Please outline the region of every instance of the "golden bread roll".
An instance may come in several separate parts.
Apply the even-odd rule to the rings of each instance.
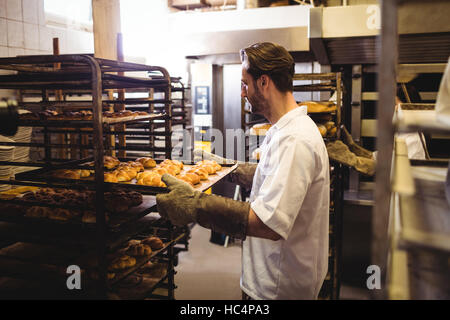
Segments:
[[[108,169],[112,169],[116,167],[120,164],[120,162],[116,157],[108,156],[104,156],[104,167]]]
[[[257,124],[253,126],[250,130],[250,134],[264,136],[271,127],[271,124],[269,123],[264,123],[262,124]]]
[[[337,131],[337,127],[332,127],[327,133],[328,136],[331,137],[335,136],[335,135]]]
[[[177,177],[177,178],[185,182],[186,182],[192,186],[194,186],[194,184],[191,177],[186,176],[188,175],[183,174],[178,176]]]
[[[200,180],[207,180],[209,175],[207,171],[201,167],[199,166],[194,166],[187,172],[189,173],[193,173],[199,176]]]
[[[317,126],[322,137],[325,137],[327,133],[327,130],[325,126],[321,124],[317,124]]]
[[[145,171],[143,172],[138,174],[137,179],[137,184],[142,185],[158,187],[163,187],[167,186],[161,181],[161,175],[160,175],[155,172],[151,171]]]
[[[220,171],[222,168],[222,166],[215,161],[213,160],[203,160],[203,162],[204,164],[213,165],[215,170],[218,171]]]
[[[184,175],[191,179],[191,180],[194,185],[200,183],[200,178],[197,174],[193,173],[188,173],[190,172],[184,174]]]
[[[169,174],[174,175],[180,174],[181,170],[179,167],[173,164],[169,164],[167,163],[165,164],[161,164],[161,167],[167,169]]]
[[[159,174],[161,176],[166,173],[170,173],[168,169],[164,167],[159,167],[152,169],[151,173],[152,172]]]
[[[307,108],[307,112],[310,113],[320,113],[336,111],[336,105],[332,102],[321,102],[309,101],[305,101],[297,104],[300,106],[306,106]]]
[[[149,157],[139,157],[141,158],[137,158],[136,161],[141,163],[144,167],[145,168],[152,168],[156,167],[156,161],[153,159]]]
[[[172,163],[180,168],[181,171],[184,167],[184,164],[180,161],[176,160],[172,160]]]
[[[184,166],[183,163],[177,160],[167,159],[166,159],[160,163],[161,166],[170,165],[174,165],[180,168],[180,170],[182,170]]]
[[[151,236],[151,237],[144,239],[141,242],[150,246],[152,250],[158,250],[164,247],[164,243],[163,242],[160,238],[155,236]]]
[[[104,182],[108,182],[115,183],[119,182],[115,172],[111,172],[113,173],[104,173]]]
[[[329,122],[324,123],[325,128],[326,126],[327,131],[331,130],[334,126],[335,128],[335,122],[331,121],[327,121]]]
[[[123,167],[127,168],[131,168],[137,172],[139,172],[144,171],[144,167],[143,164],[137,161],[127,161],[129,162],[122,163],[118,166],[118,170],[119,169]]]
[[[215,166],[212,164],[205,162],[205,160],[204,160],[196,163],[196,166],[199,166],[207,171],[209,175],[211,174],[215,174],[216,170]]]

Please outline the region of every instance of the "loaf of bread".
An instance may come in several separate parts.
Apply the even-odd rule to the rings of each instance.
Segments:
[[[165,168],[168,172],[169,174],[174,175],[180,174],[181,170],[179,167],[173,164],[165,163],[160,165],[161,168]]]
[[[112,172],[110,173],[104,173],[104,182],[118,183],[119,182],[117,177],[116,172]]]
[[[306,106],[307,108],[307,112],[310,113],[318,113],[331,112],[336,111],[337,108],[334,102],[321,102],[309,101],[305,101],[297,104],[299,104],[299,106]]]
[[[163,242],[159,237],[156,236],[152,236],[142,240],[141,243],[145,244],[150,246],[152,250],[158,250],[164,247],[164,243]]]
[[[160,163],[160,166],[164,166],[168,164],[170,165],[174,165],[180,168],[180,170],[182,170],[184,166],[183,163],[177,160],[167,159],[166,159]]]
[[[47,218],[50,212],[50,209],[46,207],[34,206],[32,206],[26,210],[25,216],[27,217],[40,218]]]
[[[149,157],[139,157],[141,158],[137,158],[136,161],[141,163],[144,167],[145,168],[152,168],[156,167],[156,161],[153,159]]]
[[[153,169],[152,169],[151,173],[152,172],[159,174],[161,176],[166,173],[167,173],[175,175],[172,173],[170,173],[168,169],[164,167],[157,167]]]
[[[250,134],[255,135],[264,136],[271,127],[271,124],[269,123],[263,123],[261,124],[255,124],[250,130]]]
[[[118,271],[126,269],[132,267],[136,264],[136,259],[133,257],[127,255],[123,255],[113,260],[108,268],[111,271]]]
[[[199,176],[200,180],[207,180],[209,175],[206,169],[205,169],[200,166],[193,166],[189,171],[188,169],[188,173],[193,173]]]
[[[326,127],[322,124],[317,124],[317,126],[322,137],[325,137],[327,133],[327,131]]]
[[[54,208],[50,210],[49,210],[47,218],[55,220],[67,221],[71,219],[77,215],[77,212],[66,209],[60,208]]]
[[[153,171],[145,171],[140,173],[139,173],[136,178],[137,180],[137,184],[142,185],[158,187],[167,187],[161,179],[161,175]]]
[[[151,247],[148,245],[140,243],[140,244],[131,245],[127,250],[126,253],[131,256],[146,256],[151,255],[152,251]]]

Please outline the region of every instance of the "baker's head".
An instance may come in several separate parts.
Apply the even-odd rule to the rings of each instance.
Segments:
[[[266,42],[261,42],[240,50],[240,54],[243,67],[255,82],[263,76],[269,77],[280,92],[293,92],[293,79],[295,64],[293,58],[285,48],[277,44]]]

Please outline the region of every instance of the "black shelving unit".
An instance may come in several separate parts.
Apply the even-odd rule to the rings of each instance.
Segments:
[[[54,246],[54,250],[64,253],[65,259],[53,264],[35,249],[17,258],[0,253],[2,274],[17,280],[13,285],[3,278],[0,282],[0,293],[7,299],[21,294],[29,298],[64,298],[71,299],[84,298],[103,299],[118,295],[114,291],[151,260],[165,258],[165,272],[160,279],[146,289],[142,298],[152,297],[152,292],[161,285],[168,291],[164,298],[174,299],[174,266],[177,252],[174,248],[178,241],[186,237],[184,228],[176,228],[158,216],[154,194],[164,191],[157,188],[120,184],[121,190],[133,189],[145,194],[141,205],[129,209],[126,215],[113,217],[108,222],[105,206],[105,192],[109,192],[118,185],[104,182],[104,155],[114,155],[117,150],[126,156],[127,151],[150,151],[171,159],[172,144],[171,140],[172,126],[171,79],[167,71],[161,67],[122,62],[96,58],[92,55],[45,55],[10,58],[0,58],[0,69],[15,70],[15,74],[0,76],[0,88],[21,90],[21,97],[36,96],[38,101],[31,102],[19,101],[19,107],[33,111],[42,111],[50,107],[65,111],[92,110],[92,119],[84,120],[22,119],[18,125],[39,128],[43,141],[25,144],[2,142],[2,145],[32,146],[44,149],[43,158],[28,163],[3,161],[0,165],[40,167],[40,169],[26,172],[2,183],[11,185],[93,190],[95,197],[94,208],[70,208],[74,210],[95,210],[96,222],[91,224],[83,223],[79,220],[60,221],[27,217],[16,210],[1,210],[0,219],[2,253],[13,246],[23,243],[39,246]],[[116,272],[114,278],[108,280],[108,263],[130,240],[156,234],[166,243],[163,248],[137,260],[134,266],[122,272]],[[52,179],[44,173],[59,168],[71,169],[80,168],[93,170],[95,178],[88,180],[70,180]],[[148,114],[132,118],[107,118],[103,116],[103,111],[116,110],[116,105],[123,106],[122,111],[128,106],[145,105]],[[79,264],[82,271],[83,291],[68,290],[66,286],[67,274],[64,269],[68,264]],[[44,282],[45,286],[33,288],[22,283],[24,290],[11,291],[11,296],[1,288],[14,288],[20,279],[26,279],[31,276]],[[44,202],[31,204],[18,200],[0,199],[0,205],[14,204],[23,206],[35,205],[53,207],[61,206]],[[125,92],[148,92],[162,94],[162,99],[126,97]],[[130,129],[135,134],[147,140],[147,144],[133,144],[123,138],[130,134]],[[154,146],[154,136],[163,136],[163,146]],[[164,106],[155,112],[154,105],[158,104]],[[159,132],[154,129],[156,123],[163,129]],[[89,264],[80,258],[90,256]],[[71,134],[79,139],[68,139],[67,134]],[[83,100],[70,98],[74,96],[83,96]],[[55,143],[54,136],[64,137]],[[132,159],[119,157],[123,162]],[[84,164],[93,160],[95,165]],[[133,76],[126,76],[127,72],[132,72]],[[62,148],[63,152],[51,152]],[[137,72],[144,75],[135,77]]]

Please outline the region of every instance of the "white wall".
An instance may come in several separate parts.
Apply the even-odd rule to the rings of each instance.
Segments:
[[[46,25],[44,6],[44,0],[0,0],[0,57],[11,57],[19,55],[53,54],[52,42],[52,38],[59,38],[60,54],[78,53],[94,53],[93,33],[79,30],[72,27],[64,26],[58,27]]]

